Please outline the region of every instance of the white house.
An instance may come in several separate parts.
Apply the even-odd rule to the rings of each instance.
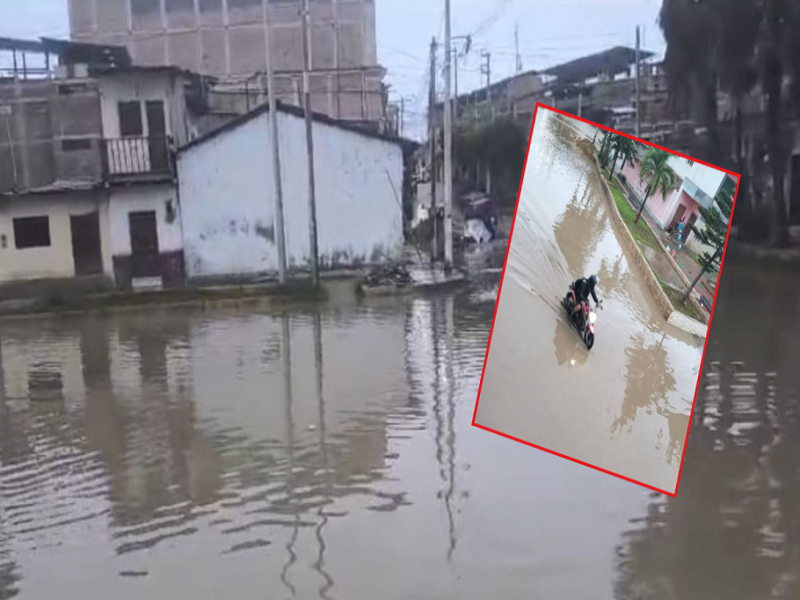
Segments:
[[[270,137],[272,133],[268,111],[265,105],[190,143],[178,153],[177,165],[186,269],[188,278],[241,277],[275,273],[278,268],[278,250],[276,240],[275,196]],[[403,141],[357,129],[315,114],[313,121],[313,133],[319,256],[322,269],[375,264],[400,255],[403,241],[402,195],[404,170]],[[305,127],[302,110],[281,105],[277,115],[284,206],[287,259],[290,268],[303,269],[310,264],[308,172]]]

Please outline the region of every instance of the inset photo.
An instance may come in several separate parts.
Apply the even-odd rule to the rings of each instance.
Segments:
[[[676,495],[681,467],[738,184],[738,175],[538,104],[473,421],[473,425],[669,495]]]

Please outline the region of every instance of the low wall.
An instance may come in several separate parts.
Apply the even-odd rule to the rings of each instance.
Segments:
[[[671,302],[661,287],[660,283],[627,227],[616,205],[611,191],[602,174],[602,170],[595,156],[595,164],[598,168],[598,172],[603,185],[607,201],[610,206],[610,213],[614,222],[618,229],[623,243],[633,256],[634,260],[665,320],[668,320],[674,309]]]

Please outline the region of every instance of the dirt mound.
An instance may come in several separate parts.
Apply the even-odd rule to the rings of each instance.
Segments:
[[[584,154],[589,158],[593,157],[596,151],[595,146],[590,140],[583,138],[577,141],[576,144],[580,151]]]

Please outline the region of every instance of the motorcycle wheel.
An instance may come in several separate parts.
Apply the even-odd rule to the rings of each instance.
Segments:
[[[570,314],[573,309],[575,305],[571,294],[569,293],[565,296],[564,303],[565,307]]]
[[[591,350],[593,346],[594,342],[594,334],[590,331],[587,329],[584,335],[584,341],[587,348],[587,350]]]

